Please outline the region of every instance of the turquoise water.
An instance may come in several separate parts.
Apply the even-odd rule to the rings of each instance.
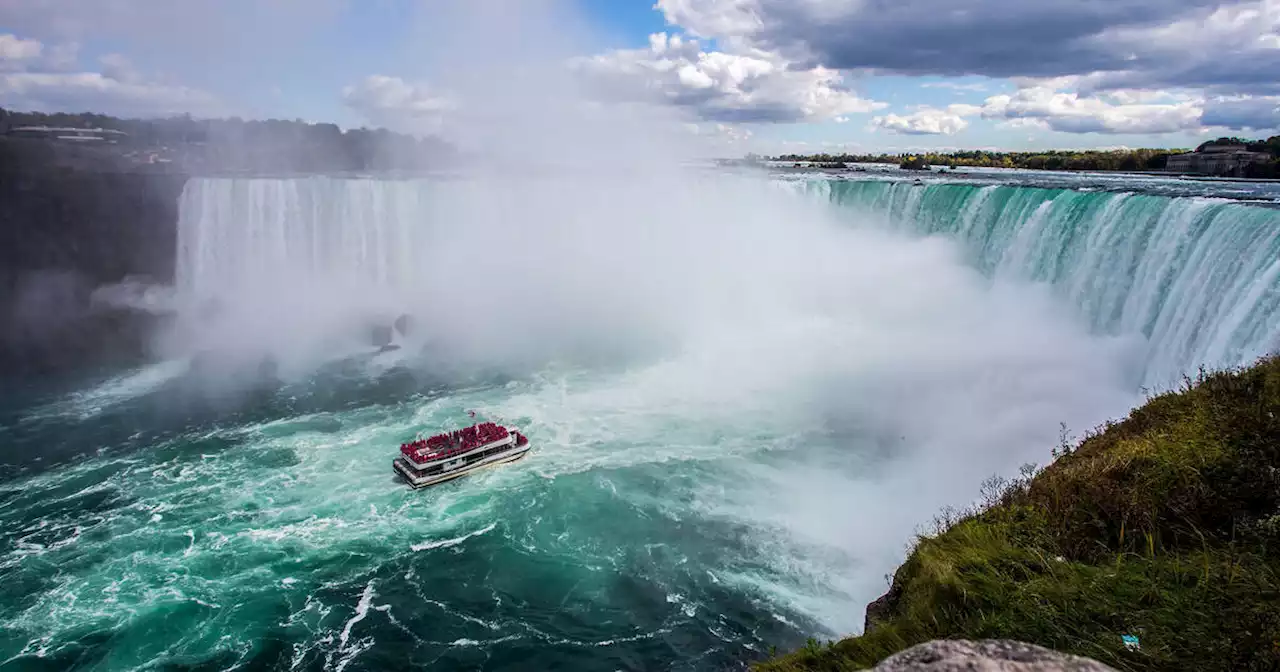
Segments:
[[[485,184],[316,178],[193,180],[182,197],[177,302],[198,306],[215,294],[221,308],[189,310],[158,341],[155,365],[73,385],[10,385],[0,401],[0,667],[7,669],[703,669],[733,669],[806,639],[854,633],[916,529],[942,506],[971,502],[985,476],[1047,458],[1063,423],[1076,433],[1126,411],[1151,387],[1197,366],[1241,363],[1271,347],[1277,313],[1275,211],[1215,200],[999,186],[807,182],[797,185],[705,179],[694,184]],[[520,427],[534,443],[529,459],[443,486],[413,492],[393,477],[390,462],[401,440],[468,422],[468,411]],[[409,310],[422,326],[395,353],[373,354],[362,324]],[[278,364],[278,380],[261,374],[263,356]]]

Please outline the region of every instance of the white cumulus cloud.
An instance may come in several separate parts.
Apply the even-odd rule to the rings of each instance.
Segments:
[[[111,54],[101,57],[99,70],[79,70],[75,63],[76,45],[69,43],[48,49],[40,40],[22,38],[12,35],[0,35],[0,105],[14,109],[73,112],[90,111],[116,115],[145,117],[190,112],[215,112],[220,109],[218,101],[212,95],[194,88],[145,79],[123,55]]]
[[[43,55],[44,45],[38,40],[20,38],[12,34],[0,34],[0,70],[25,69],[31,63]]]
[[[619,50],[574,60],[572,66],[586,76],[596,93],[616,100],[658,102],[687,108],[704,120],[735,123],[750,122],[785,122],[826,120],[849,114],[865,113],[882,108],[884,104],[862,98],[844,86],[844,74],[824,67],[797,68],[775,54],[757,49],[731,52],[704,50],[700,41],[676,34],[657,33],[651,36],[648,49]]]
[[[956,104],[944,109],[924,107],[908,115],[889,114],[873,118],[871,126],[896,133],[911,135],[952,135],[967,128],[970,124],[965,118],[979,113],[982,108],[972,105]]]
[[[1047,87],[1027,87],[1012,93],[989,97],[982,108],[982,116],[991,119],[1031,123],[1050,130],[1073,133],[1134,134],[1159,134],[1198,130],[1202,127],[1203,101],[1196,98],[1163,102],[1138,102],[1145,98],[1137,93],[1115,92],[1110,98],[1101,96],[1084,96],[1076,92],[1060,91]],[[1162,94],[1159,98],[1168,98],[1169,94]]]
[[[412,132],[434,133],[438,130],[445,113],[454,108],[455,104],[451,98],[434,91],[424,85],[410,83],[398,77],[383,75],[370,75],[356,84],[345,87],[342,92],[343,102],[374,125]]]
[[[744,54],[761,49],[801,71],[818,65],[844,73],[982,77],[1012,80],[1019,90],[987,99],[982,117],[1069,133],[1150,134],[1193,132],[1212,126],[1241,129],[1275,129],[1279,123],[1272,100],[1280,94],[1280,0],[1034,0],[898,0],[888,3],[865,0],[656,0],[668,23]],[[927,109],[876,116],[874,126],[901,133],[949,134],[965,129],[967,115],[950,110]],[[975,92],[980,85],[943,82],[923,86]]]

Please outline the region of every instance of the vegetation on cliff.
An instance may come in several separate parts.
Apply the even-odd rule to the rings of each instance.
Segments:
[[[1104,427],[1073,449],[1066,443],[1051,466],[1010,483],[989,484],[987,505],[961,515],[942,517],[936,535],[922,539],[896,574],[890,591],[869,613],[869,632],[839,642],[809,647],[758,666],[772,672],[861,669],[914,644],[940,638],[1015,639],[1098,660],[1121,670],[1259,670],[1280,668],[1280,358],[1270,358],[1248,369],[1201,375],[1180,390],[1155,397],[1124,420]],[[1137,636],[1140,650],[1128,650],[1121,636]]]
[[[943,153],[931,152],[913,155],[883,154],[874,155],[834,154],[802,155],[790,154],[777,157],[778,161],[804,161],[828,164],[861,163],[876,163],[899,164],[913,156],[927,165],[1013,168],[1057,170],[1118,171],[1152,171],[1164,169],[1169,155],[1181,153],[1186,150],[1134,149],[1124,150],[1094,151],[997,152],[978,150]]]
[[[842,168],[848,163],[875,163],[904,165],[907,161],[921,162],[926,166],[1019,168],[1026,169],[1080,171],[1160,171],[1166,168],[1169,156],[1190,151],[1183,149],[1145,149],[1089,150],[1060,150],[1036,152],[1001,152],[981,150],[958,151],[945,153],[933,152],[912,155],[904,154],[819,154],[809,155],[789,154],[776,157],[777,161],[806,162],[821,164],[828,168]],[[1271,154],[1271,160],[1249,166],[1245,177],[1262,178],[1280,178],[1280,136],[1274,136],[1264,140],[1252,140],[1233,137],[1224,137],[1204,142],[1193,151],[1202,152],[1213,146],[1234,145],[1242,146],[1250,151]]]
[[[125,119],[91,113],[50,113],[14,111],[0,108],[0,136],[12,140],[27,127],[102,129],[121,132],[107,148],[85,148],[81,142],[74,152],[97,151],[97,155],[75,161],[90,169],[107,170],[116,159],[130,167],[157,158],[170,164],[173,170],[194,173],[233,171],[262,172],[322,172],[419,169],[445,165],[457,158],[453,147],[437,137],[417,137],[384,129],[355,128],[344,130],[331,123],[310,123],[300,120],[195,119],[189,115],[149,119]],[[70,143],[40,143],[47,154],[59,146],[66,155]],[[0,164],[0,171],[11,164]]]

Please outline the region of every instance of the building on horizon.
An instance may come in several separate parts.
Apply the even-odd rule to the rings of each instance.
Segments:
[[[1269,153],[1249,151],[1243,143],[1229,145],[1211,145],[1195,152],[1169,156],[1166,168],[1169,172],[1227,177],[1246,177],[1250,166],[1267,163],[1273,159]]]
[[[96,142],[115,143],[128,137],[127,133],[118,130],[99,128],[57,127],[45,126],[17,126],[8,129],[7,134],[18,137],[37,138],[77,142]]]

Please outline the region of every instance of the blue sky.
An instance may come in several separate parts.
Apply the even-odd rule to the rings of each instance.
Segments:
[[[1024,149],[1135,146],[1189,146],[1218,135],[1268,136],[1280,123],[1280,0],[899,0],[889,4],[860,0],[204,0],[0,0],[0,104],[9,108],[101,112],[132,116],[171,115],[303,118],[348,126],[384,125],[425,134],[447,128],[450,115],[468,115],[468,98],[456,90],[481,85],[486,68],[514,68],[535,57],[553,60],[574,78],[583,97],[605,104],[642,104],[676,111],[701,138],[719,142],[726,152],[895,151],[958,148]]]

